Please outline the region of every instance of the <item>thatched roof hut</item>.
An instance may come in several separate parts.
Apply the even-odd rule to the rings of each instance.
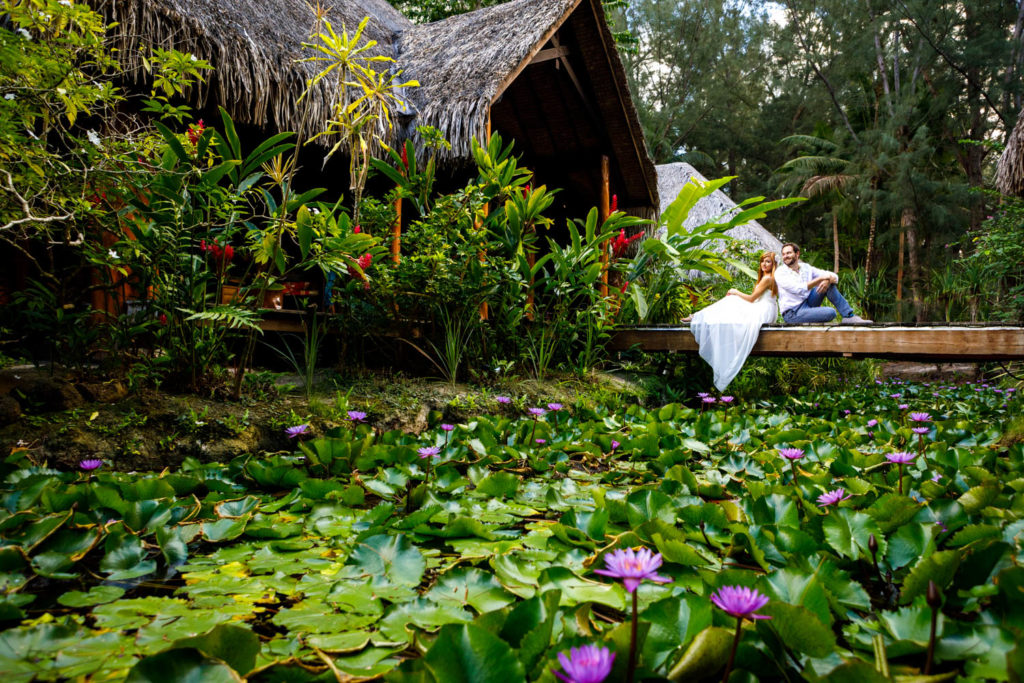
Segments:
[[[619,207],[641,216],[654,217],[658,206],[657,178],[626,83],[625,74],[599,0],[517,0],[429,24],[415,26],[384,0],[319,0],[333,26],[352,29],[366,16],[371,17],[365,37],[377,41],[375,50],[396,60],[394,67],[422,85],[406,92],[411,109],[402,120],[393,145],[422,125],[436,126],[452,143],[452,153],[441,159],[453,168],[470,160],[470,140],[493,130],[514,141],[524,164],[536,171],[538,181],[563,189],[561,204],[595,206],[602,185],[601,157],[609,156],[611,191],[619,196]],[[304,114],[298,99],[317,66],[298,63],[315,18],[303,0],[86,0],[119,24],[116,41],[125,64],[142,81],[140,44],[185,50],[213,63],[217,71],[193,95],[196,106],[221,105],[239,122],[274,130],[298,130]],[[322,88],[310,97],[309,120],[326,121],[332,95]]]
[[[706,183],[707,179],[688,163],[671,163],[657,166],[661,212],[677,197],[681,189],[693,178]],[[684,227],[691,229],[738,210],[737,204],[719,189],[697,202],[684,222]],[[752,221],[729,230],[727,234],[734,238],[755,243],[760,250],[781,253],[782,241],[756,221]]]
[[[1010,196],[1024,196],[1024,114],[1018,120],[1008,140],[1007,145],[999,160],[996,179],[996,187],[1002,194]]]

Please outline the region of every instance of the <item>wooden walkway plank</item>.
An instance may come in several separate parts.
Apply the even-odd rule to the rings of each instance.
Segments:
[[[977,361],[1024,360],[1024,327],[992,325],[886,325],[852,326],[834,325],[764,326],[751,354],[764,356],[877,358],[930,361]],[[612,335],[610,349],[623,350],[635,347],[645,351],[697,352],[698,348],[688,326],[653,326],[645,327],[618,328]]]

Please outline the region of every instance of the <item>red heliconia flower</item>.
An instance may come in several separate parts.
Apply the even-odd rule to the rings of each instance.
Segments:
[[[624,282],[620,289],[620,294],[625,294],[628,288],[629,284],[629,282]]]
[[[524,199],[528,199],[531,192],[531,184],[527,184],[523,189],[522,195]]]
[[[408,170],[409,166],[407,147],[403,146],[401,154],[402,163],[406,170]]]
[[[223,257],[225,262],[233,260],[234,251],[233,247],[230,245],[225,245],[223,252]]]
[[[362,230],[361,225],[357,224],[354,228],[353,230],[354,234],[358,234],[362,232]]]
[[[168,318],[166,314],[165,313],[161,313],[158,318],[161,325],[167,325],[168,323]]]
[[[612,195],[610,210],[610,213],[615,213],[618,209],[618,203],[617,194]]]

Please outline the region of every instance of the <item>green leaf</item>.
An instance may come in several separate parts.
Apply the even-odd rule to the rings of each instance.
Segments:
[[[945,550],[936,552],[926,557],[921,558],[914,566],[910,573],[904,580],[900,600],[901,604],[909,604],[916,596],[925,594],[929,580],[933,581],[941,590],[950,584],[960,564],[962,557],[961,552],[956,550]]]
[[[391,536],[382,534],[370,537],[355,547],[348,559],[345,569],[346,575],[352,577],[370,577],[374,584],[396,585],[413,587],[419,585],[426,567],[426,564],[422,554],[403,533]]]
[[[260,648],[259,637],[247,628],[231,624],[220,624],[204,635],[177,640],[172,649],[193,648],[207,656],[225,662],[238,674],[245,675],[254,667]]]
[[[519,487],[520,479],[516,475],[509,472],[498,471],[485,477],[477,484],[477,490],[485,495],[497,497],[510,497],[514,496]]]
[[[707,599],[694,595],[667,598],[654,603],[641,613],[641,618],[651,625],[642,647],[642,660],[647,667],[657,670],[673,658],[674,653],[687,645],[699,633],[712,625],[712,605]]]
[[[814,657],[825,657],[831,654],[836,647],[835,636],[831,629],[812,612],[806,608],[781,602],[771,601],[759,612],[773,618],[770,623],[770,627],[775,630],[786,645],[797,652],[802,652]],[[759,622],[758,627],[766,627],[764,622]]]
[[[986,507],[992,504],[999,495],[999,485],[993,482],[986,482],[985,484],[971,488],[957,500],[965,512],[970,515],[976,514]]]
[[[525,683],[526,679],[522,663],[517,659],[512,649],[507,643],[488,631],[470,624],[444,626],[423,658],[425,665],[438,681],[449,683]]]
[[[70,591],[63,594],[58,598],[58,602],[65,606],[73,608],[89,607],[112,602],[124,596],[125,590],[117,586],[107,585],[101,585],[92,587],[88,592]]]
[[[225,663],[205,656],[195,648],[170,650],[144,658],[129,671],[126,683],[240,683],[244,680],[230,667]]]
[[[702,680],[724,669],[734,637],[733,632],[724,628],[709,626],[696,635],[693,641],[673,667],[668,675],[668,679],[673,682]]]
[[[463,607],[469,605],[481,614],[502,608],[514,602],[515,597],[504,589],[493,574],[474,568],[460,568],[443,575],[426,595],[428,599],[440,603],[450,603]]]

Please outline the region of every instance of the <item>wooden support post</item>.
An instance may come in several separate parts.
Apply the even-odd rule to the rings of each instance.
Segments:
[[[489,309],[487,301],[482,301],[480,305],[480,319],[486,322],[489,318]],[[483,141],[484,146],[488,145],[492,133],[491,126],[491,115],[489,110],[486,122],[486,140]],[[486,257],[486,252],[482,249],[479,253],[479,259],[481,264],[485,263]],[[482,212],[485,218],[489,215],[490,208],[489,203],[484,205]],[[476,225],[478,229],[482,226],[479,220]]]
[[[530,279],[526,303],[526,316],[529,321],[534,321],[535,317],[534,310],[534,301],[535,297],[533,287],[535,283],[533,276]],[[526,255],[528,264],[531,269],[534,267],[536,260],[535,254],[529,251],[528,251]],[[531,224],[530,229],[534,228]]]
[[[402,226],[402,199],[399,197],[395,199],[394,208],[396,216],[392,228],[392,239],[391,250],[392,260],[395,265],[400,263],[401,236]]]
[[[610,161],[608,155],[603,155],[601,159],[601,193],[599,209],[600,215],[600,221],[602,225],[607,220],[610,213]],[[608,297],[609,293],[608,281],[609,275],[609,241],[605,240],[601,247],[601,261],[602,267],[600,293],[603,298]]]

